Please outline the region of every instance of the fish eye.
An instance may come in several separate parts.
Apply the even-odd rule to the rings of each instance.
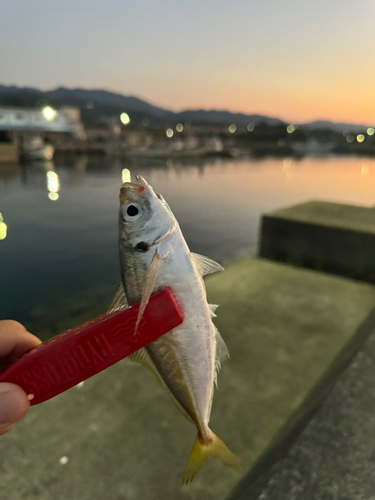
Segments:
[[[137,207],[134,205],[129,205],[127,208],[126,212],[129,217],[133,217],[137,215],[138,215],[139,211]]]
[[[138,220],[141,216],[142,215],[142,211],[141,207],[137,204],[133,202],[126,205],[122,207],[122,215],[123,219],[127,222],[134,222]]]

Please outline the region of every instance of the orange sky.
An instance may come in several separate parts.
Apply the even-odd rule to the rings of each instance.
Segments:
[[[1,83],[34,86],[46,89],[62,85],[73,87],[102,88],[141,97],[157,105],[176,110],[190,108],[221,109],[249,113],[259,113],[297,122],[321,119],[370,124],[375,123],[375,67],[374,63],[375,31],[375,0],[329,0],[302,1],[298,0],[163,0],[156,2],[149,0],[128,1],[68,0],[61,2],[17,0],[0,5],[0,44],[7,49],[0,52]]]

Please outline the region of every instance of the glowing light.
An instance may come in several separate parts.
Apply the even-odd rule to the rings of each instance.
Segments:
[[[349,143],[352,143],[354,141],[354,137],[353,135],[349,135],[346,137],[346,141]]]
[[[131,174],[129,170],[125,168],[125,169],[122,170],[122,183],[126,183],[131,182]]]
[[[174,134],[174,131],[170,128],[166,130],[166,134],[168,138],[172,138]]]
[[[55,118],[57,113],[56,112],[52,107],[48,106],[47,106],[43,108],[42,113],[46,120],[51,121]]]
[[[3,220],[3,217],[1,212],[0,215],[0,240],[4,240],[6,238],[7,234],[7,226]]]
[[[228,129],[230,133],[235,133],[237,129],[236,125],[235,124],[231,124]]]
[[[291,124],[287,126],[287,131],[289,134],[293,133],[296,129],[297,127],[295,125]]]
[[[49,190],[48,196],[50,200],[55,201],[59,198],[59,194],[58,193],[60,189],[60,187],[59,178],[56,172],[52,171],[48,171],[47,174],[47,186],[48,192]]]
[[[182,132],[184,128],[182,124],[180,123],[179,122],[176,126],[176,131],[178,132]]]
[[[365,140],[365,136],[362,134],[358,134],[356,138],[357,140],[357,142],[361,143]]]
[[[67,456],[64,456],[59,459],[59,463],[62,465],[66,465],[67,464],[69,459],[68,458]]]
[[[370,136],[374,135],[375,131],[375,129],[373,127],[369,127],[367,130],[367,134]]]
[[[370,171],[369,165],[365,164],[362,164],[361,169],[361,175],[363,178],[367,177],[368,173],[369,175],[369,169]]]
[[[250,123],[249,125],[248,123],[247,129],[250,133],[251,132],[255,129],[255,125],[254,123]]]
[[[130,122],[130,118],[128,114],[124,112],[120,114],[120,118],[121,122],[125,125],[128,125]]]

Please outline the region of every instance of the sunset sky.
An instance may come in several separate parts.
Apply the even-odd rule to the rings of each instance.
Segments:
[[[296,122],[324,119],[369,124],[375,123],[375,0],[356,2],[352,0],[224,0],[66,0],[62,1],[40,0],[1,0],[0,5],[0,83],[51,89],[57,86],[102,88],[146,99],[153,104],[175,110],[203,108],[265,114]]]

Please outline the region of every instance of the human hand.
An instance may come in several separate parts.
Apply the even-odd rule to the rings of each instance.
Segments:
[[[5,370],[6,367],[26,352],[40,344],[41,342],[38,338],[30,333],[18,322],[11,320],[4,320],[0,322],[0,370]],[[2,382],[0,385],[0,436],[9,431],[18,421],[25,417],[29,410],[30,404],[26,393],[17,385],[10,383]]]

